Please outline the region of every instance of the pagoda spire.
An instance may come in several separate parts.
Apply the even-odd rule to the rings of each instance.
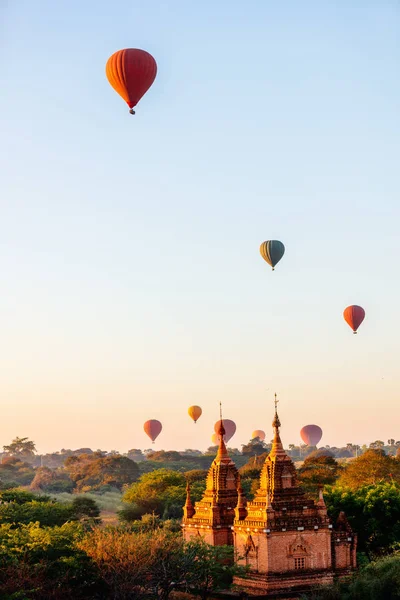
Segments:
[[[187,481],[186,490],[186,499],[184,507],[184,518],[192,518],[195,513],[195,510],[191,500],[190,493],[190,487],[189,480]]]
[[[271,458],[281,456],[286,456],[280,437],[279,429],[281,425],[277,411],[277,405],[279,401],[277,398],[277,394],[275,393],[274,401],[275,405],[275,413],[274,418],[272,424],[274,431],[274,438],[272,443],[272,447],[269,455]]]
[[[220,420],[218,432],[219,438],[219,445],[217,454],[215,460],[216,464],[223,462],[223,461],[228,462],[232,462],[228,454],[224,440],[224,436],[226,432],[223,424],[222,413],[222,404],[220,401]]]

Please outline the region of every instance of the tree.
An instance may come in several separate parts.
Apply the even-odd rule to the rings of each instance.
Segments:
[[[22,438],[16,437],[9,445],[3,446],[4,452],[10,455],[22,458],[33,457],[36,451],[36,448],[34,442],[29,440],[27,437]]]
[[[30,485],[30,489],[35,490],[42,490],[48,492],[72,492],[74,487],[74,483],[68,475],[68,473],[61,469],[51,469],[48,467],[40,467],[36,469],[34,478]]]
[[[72,506],[73,512],[76,518],[80,520],[85,518],[96,519],[100,516],[100,509],[98,505],[94,499],[87,497],[83,496],[79,496],[74,498],[72,502]]]
[[[33,480],[35,472],[32,466],[28,463],[15,456],[8,456],[1,461],[0,468],[0,481],[2,489],[9,487],[16,487],[20,485],[29,485]]]
[[[388,456],[381,450],[377,450],[369,449],[360,456],[347,465],[341,474],[339,482],[342,486],[354,489],[368,485],[373,485],[379,482],[388,481],[395,481],[400,482],[400,464],[395,458]]]
[[[334,457],[328,454],[326,450],[322,451],[317,450],[311,454],[304,460],[303,464],[298,471],[298,478],[301,485],[305,491],[309,494],[316,496],[321,485],[332,485],[337,479],[340,467]]]
[[[47,599],[58,600],[80,600],[85,598],[100,597],[95,593],[100,591],[97,581],[97,576],[91,561],[85,553],[76,547],[77,540],[83,536],[83,528],[78,523],[67,523],[59,527],[42,527],[37,523],[30,523],[16,528],[9,524],[0,524],[0,598],[12,600],[22,599],[43,600]]]
[[[160,469],[142,475],[139,480],[128,488],[123,497],[125,503],[133,504],[138,507],[142,514],[154,512],[161,516],[165,513],[165,510],[168,506],[177,505],[181,510],[184,504],[186,495],[186,480],[183,474],[178,472],[167,469]]]
[[[251,440],[250,440],[248,444],[242,445],[242,454],[246,456],[258,456],[265,453],[270,450],[272,444],[267,444],[263,441],[257,437]]]
[[[132,483],[138,478],[139,470],[138,465],[125,456],[99,456],[97,452],[91,455],[84,454],[79,456],[71,456],[65,462],[65,468],[76,487],[76,491],[81,492],[114,488],[122,489],[123,485]]]
[[[235,565],[233,559],[233,546],[211,546],[200,539],[197,540],[188,542],[186,546],[186,552],[193,557],[192,562],[192,569],[190,572],[187,583],[195,591],[201,596],[202,600],[206,600],[213,593],[229,588],[235,574],[244,573],[246,570]]]
[[[353,529],[358,535],[358,547],[360,551],[367,552],[368,556],[380,555],[389,552],[400,540],[400,486],[394,483],[381,482],[376,484],[353,489],[343,487],[339,485],[326,489],[324,495],[329,514],[336,520],[340,511],[344,511]]]
[[[332,586],[324,586],[315,590],[305,597],[309,600],[400,600],[400,555],[382,558],[369,564],[359,572],[353,575],[350,581],[343,583],[337,583]]]

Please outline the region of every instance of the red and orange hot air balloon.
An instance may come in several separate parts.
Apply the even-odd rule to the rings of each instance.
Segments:
[[[106,75],[109,82],[114,89],[123,99],[129,106],[131,114],[135,114],[134,108],[151,86],[155,79],[157,72],[157,65],[155,59],[147,52],[140,49],[129,48],[115,52],[108,60],[106,66]]]
[[[352,329],[354,334],[356,334],[359,327],[363,321],[365,317],[365,312],[363,308],[356,305],[352,305],[347,307],[344,311],[343,316],[345,320]]]
[[[232,438],[236,431],[236,425],[232,420],[226,419],[222,419],[223,422],[223,426],[225,431],[224,440],[226,443]],[[218,437],[219,435],[220,423],[220,419],[214,424],[214,430]]]
[[[149,436],[153,443],[158,436],[162,430],[162,426],[161,422],[155,419],[147,420],[144,424],[144,429],[145,433]]]
[[[196,405],[194,405],[189,407],[188,412],[189,415],[193,420],[195,424],[200,417],[202,413],[202,408]]]
[[[310,446],[316,446],[321,439],[323,434],[322,430],[319,426],[315,425],[306,425],[301,429],[300,434],[302,439],[304,443]]]

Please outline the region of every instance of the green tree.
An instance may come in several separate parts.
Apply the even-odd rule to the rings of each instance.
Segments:
[[[17,437],[8,445],[3,446],[4,452],[10,455],[22,458],[33,457],[36,451],[35,443],[26,437],[22,438]]]
[[[333,456],[317,452],[312,453],[304,460],[303,464],[298,471],[298,479],[305,492],[313,496],[317,496],[320,485],[332,485],[337,479],[339,471],[339,465]]]
[[[142,510],[142,514],[154,512],[161,516],[164,512],[167,505],[176,504],[183,506],[186,494],[186,480],[183,474],[181,473],[166,469],[160,469],[149,473],[143,474],[138,481],[130,486],[124,494],[123,499],[124,503],[132,503]]]
[[[15,456],[8,456],[1,461],[0,468],[0,480],[2,489],[9,487],[16,487],[20,485],[28,485],[32,482],[35,472],[32,466],[28,463]]]
[[[340,485],[354,489],[368,485],[373,485],[379,482],[390,481],[400,482],[400,463],[394,457],[386,455],[382,450],[369,449],[360,456],[348,464],[341,474],[339,481]]]
[[[332,586],[325,586],[316,589],[303,597],[304,600],[400,600],[400,555],[390,556],[383,558],[371,563],[354,575],[351,580],[344,583],[337,583]]]
[[[72,492],[74,488],[74,483],[65,470],[61,469],[51,469],[46,466],[42,467],[38,467],[35,471],[35,475],[30,485],[30,489],[35,490],[42,490],[48,492]]]
[[[74,498],[72,502],[72,509],[75,517],[80,520],[84,518],[97,519],[100,515],[100,509],[97,503],[93,498],[83,496],[79,496]]]
[[[97,597],[96,592],[100,592],[97,576],[90,560],[85,553],[77,548],[77,542],[83,535],[83,531],[80,525],[76,523],[67,523],[59,527],[41,527],[37,522],[13,528],[11,524],[0,524],[0,597],[5,600],[60,600],[80,600],[84,598]]]
[[[367,553],[370,558],[376,555],[384,554],[391,551],[400,540],[400,486],[394,483],[381,482],[375,485],[367,486],[353,490],[338,485],[332,488],[327,488],[324,495],[329,513],[335,520],[341,511],[344,511],[353,529],[358,535],[358,549]]]
[[[213,593],[229,588],[232,582],[233,576],[240,573],[245,572],[245,570],[235,565],[233,559],[233,546],[211,546],[200,539],[186,543],[185,550],[191,559],[192,565],[187,582],[188,587],[191,588],[205,600]]]
[[[133,483],[139,477],[139,469],[137,464],[128,458],[123,456],[110,456],[104,457],[96,453],[91,455],[87,454],[69,457],[65,462],[65,468],[70,477],[75,484],[75,488],[77,492],[83,492],[116,488],[121,490],[124,485]]]

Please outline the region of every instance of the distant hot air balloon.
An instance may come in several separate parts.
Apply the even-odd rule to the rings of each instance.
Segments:
[[[212,440],[213,445],[217,445],[219,441],[219,435],[217,433],[213,433],[211,437],[211,442]]]
[[[115,52],[108,60],[106,66],[106,75],[110,84],[129,106],[131,115],[136,113],[133,109],[152,84],[156,76],[157,70],[157,65],[155,59],[146,51],[139,49],[128,48]]]
[[[223,426],[225,430],[224,441],[227,442],[232,438],[235,433],[236,429],[236,424],[231,420],[227,419],[223,419]],[[220,425],[220,420],[219,420],[215,423],[214,428],[214,430],[218,437]]]
[[[363,308],[356,305],[352,305],[347,307],[344,311],[343,316],[345,320],[352,329],[354,334],[356,334],[359,327],[363,321],[365,317],[365,312]]]
[[[264,441],[265,437],[265,432],[261,430],[256,430],[252,432],[252,437],[251,439],[259,438],[262,441]]]
[[[285,252],[285,248],[283,243],[277,240],[269,240],[262,243],[260,247],[260,253],[264,260],[274,269],[276,265],[282,258]]]
[[[144,423],[144,429],[145,433],[149,436],[153,443],[160,433],[162,429],[162,425],[161,422],[155,419],[151,419],[153,420],[149,420]]]
[[[319,426],[315,425],[306,425],[301,429],[300,433],[301,437],[305,444],[312,446],[316,446],[321,439],[323,434],[322,430]]]
[[[195,424],[203,412],[202,411],[201,407],[200,407],[196,405],[189,407],[188,412],[189,415],[193,420]]]

